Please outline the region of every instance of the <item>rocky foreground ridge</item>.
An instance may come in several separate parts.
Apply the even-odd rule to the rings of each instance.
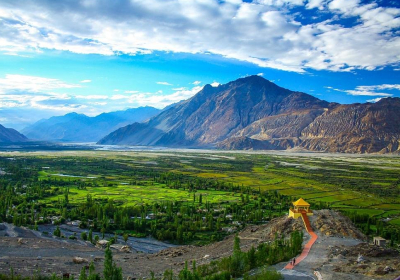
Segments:
[[[318,239],[308,257],[295,270],[311,275],[316,270],[320,271],[325,280],[347,279],[351,280],[392,279],[399,274],[399,255],[397,251],[372,245],[364,242],[365,236],[353,225],[349,219],[332,210],[317,210],[310,218],[311,225],[318,235]],[[94,260],[97,272],[103,271],[104,251],[103,246],[95,246],[88,242],[77,240],[64,239],[9,225],[0,224],[0,273],[9,274],[11,266],[17,275],[30,276],[37,272],[39,268],[42,275],[62,274],[66,273],[74,275],[78,275],[83,266]],[[197,265],[205,264],[232,254],[235,233],[222,240],[205,246],[181,246],[169,248],[152,254],[136,251],[132,248],[124,251],[126,244],[120,237],[118,243],[111,246],[115,262],[123,269],[124,277],[140,279],[149,276],[152,270],[160,279],[166,269],[171,269],[178,273],[184,266],[186,261],[196,261]],[[273,242],[276,236],[289,236],[292,231],[297,230],[304,232],[304,245],[308,240],[309,236],[305,231],[304,225],[300,218],[296,220],[284,216],[273,219],[266,224],[249,226],[236,232],[240,239],[241,251],[248,251],[252,246],[257,247],[260,243]],[[274,267],[280,271],[287,263],[283,262]],[[357,261],[359,252],[364,257],[362,262]]]
[[[283,150],[297,148],[312,151],[358,153],[388,153],[399,152],[400,126],[400,98],[385,98],[376,103],[342,105],[321,100],[310,95],[285,89],[259,76],[250,76],[216,87],[207,85],[193,97],[168,109],[144,123],[135,123],[116,130],[100,140],[99,144],[115,144],[178,147],[195,147],[204,148],[217,147],[223,149]]]

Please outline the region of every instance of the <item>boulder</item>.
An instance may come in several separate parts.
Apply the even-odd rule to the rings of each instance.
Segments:
[[[96,245],[103,247],[106,247],[109,242],[110,241],[104,240],[101,240],[97,241]]]
[[[74,257],[73,260],[74,263],[77,264],[88,263],[88,260],[84,258],[78,257]]]

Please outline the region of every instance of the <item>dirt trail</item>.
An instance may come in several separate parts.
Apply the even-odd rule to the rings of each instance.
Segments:
[[[311,226],[319,237],[309,252],[307,257],[295,266],[293,270],[288,270],[283,267],[287,264],[280,264],[273,266],[283,274],[285,280],[318,279],[314,272],[318,271],[323,280],[352,280],[393,279],[400,274],[400,255],[396,252],[392,250],[386,250],[364,242],[365,236],[355,228],[348,218],[342,216],[333,211],[326,210],[314,211],[315,215],[310,217]],[[364,261],[359,263],[356,261],[360,252],[364,257]],[[394,270],[387,273],[383,271],[388,267]]]

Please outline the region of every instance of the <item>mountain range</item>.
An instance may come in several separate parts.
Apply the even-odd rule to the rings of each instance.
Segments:
[[[130,109],[123,111],[118,111],[107,113],[103,113],[94,117],[90,117],[83,114],[71,113],[61,116],[57,116],[41,120],[23,129],[22,133],[30,139],[48,141],[63,141],[86,142],[95,142],[115,130],[119,128],[135,122],[142,122],[158,114],[161,110],[151,107],[140,107],[138,108]]]
[[[293,91],[283,88],[259,76],[248,76],[217,87],[207,85],[193,97],[175,105],[142,123],[137,122],[120,128],[101,139],[98,144],[116,144],[179,147],[185,147],[235,149],[277,149],[281,150],[297,148],[312,151],[362,153],[383,153],[399,151],[400,128],[400,98],[385,98],[375,103],[341,105],[324,101],[305,93]]]
[[[28,140],[26,137],[17,131],[11,128],[5,128],[4,126],[0,125],[0,143],[20,142],[24,142]]]

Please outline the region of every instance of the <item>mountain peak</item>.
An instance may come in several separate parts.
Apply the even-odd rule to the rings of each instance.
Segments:
[[[122,111],[103,113],[95,117],[91,117],[81,114],[75,112],[69,113],[63,116],[52,117],[48,119],[41,120],[34,124],[24,129],[23,131],[30,139],[52,141],[65,141],[88,142],[97,141],[109,133],[123,126],[125,126],[131,123],[144,121],[159,113],[161,111],[155,108],[146,106]]]
[[[396,97],[384,97],[386,98],[381,98],[380,100],[375,103],[377,104],[400,104],[400,98]]]
[[[84,114],[80,114],[76,112],[72,112],[70,113],[66,113],[68,114],[64,115],[64,117],[67,116],[71,117],[78,116],[87,116]]]
[[[398,125],[400,121],[400,98],[385,98],[374,104],[364,104],[340,105],[321,100],[308,94],[283,88],[260,76],[252,75],[215,87],[207,85],[198,93],[184,102],[172,107],[145,123],[128,126],[117,130],[98,142],[103,144],[151,145],[177,147],[216,147],[231,149],[287,149],[297,147],[313,151],[370,153],[375,152],[391,152],[400,151],[400,129]]]
[[[257,75],[252,75],[244,77],[243,77],[236,80],[230,83],[238,83],[255,84],[271,84],[277,86],[277,85],[261,76]]]
[[[260,76],[254,75],[241,78],[231,82],[215,87],[207,85],[199,92],[191,98],[178,106],[173,107],[152,119],[144,126],[129,130],[121,130],[113,136],[121,135],[121,144],[143,145],[176,145],[181,144],[199,146],[213,145],[227,137],[231,137],[244,128],[254,122],[270,116],[307,108],[322,110],[327,107],[328,102],[324,102],[309,95],[297,93],[280,87]],[[99,142],[106,145],[111,138],[106,138]],[[146,141],[142,140],[146,134]],[[127,134],[125,138],[122,134]]]

